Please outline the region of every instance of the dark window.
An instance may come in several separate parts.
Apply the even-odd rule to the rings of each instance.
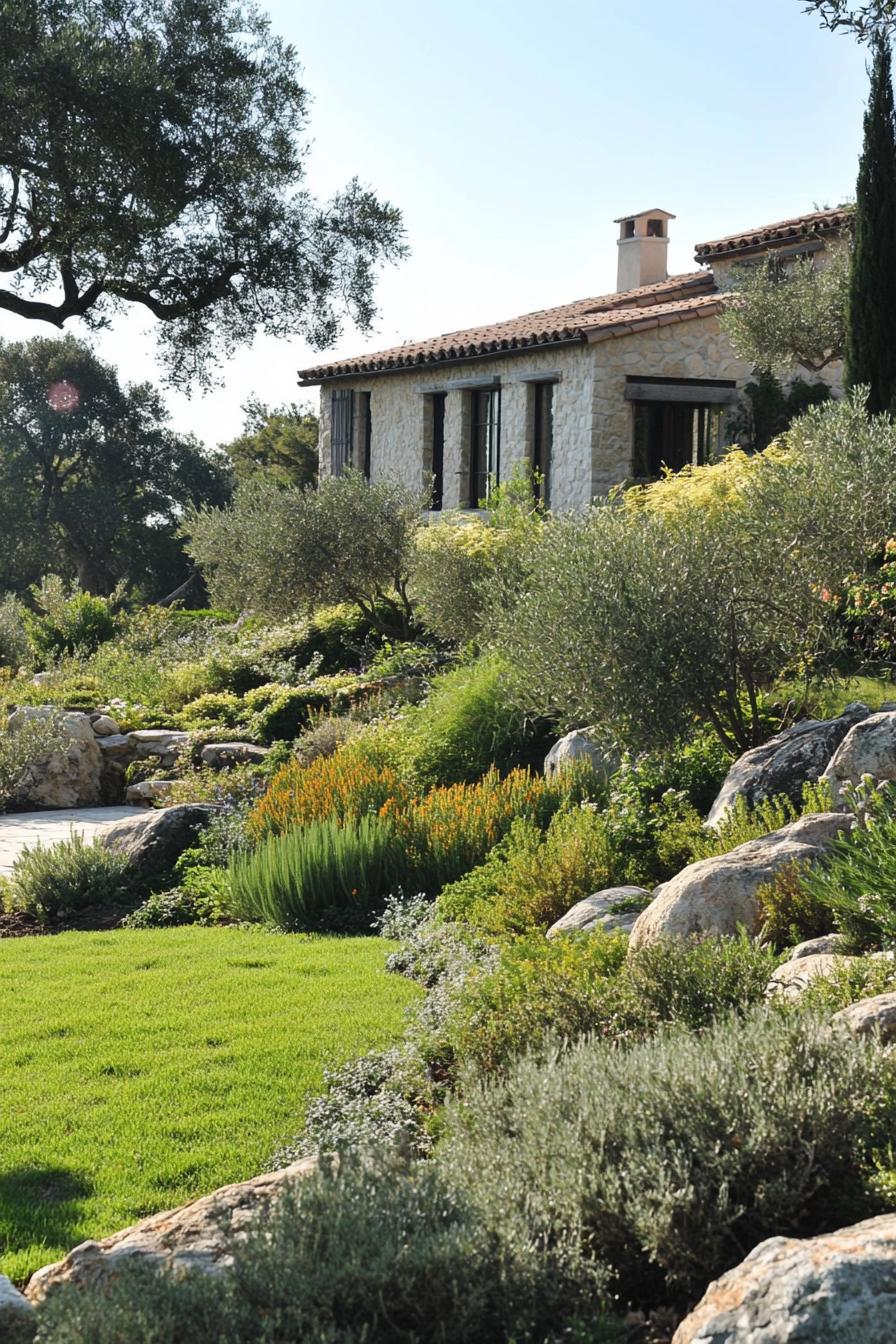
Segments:
[[[477,507],[480,501],[488,498],[492,486],[499,481],[500,469],[500,388],[471,392],[471,425],[469,491],[468,502],[471,507]]]
[[[431,464],[432,486],[431,509],[440,511],[443,507],[444,487],[444,444],[446,392],[432,394],[431,403],[432,425]]]
[[[664,468],[676,471],[688,465],[699,465],[707,461],[715,448],[720,414],[719,406],[676,402],[633,402],[634,436],[633,475],[638,478],[658,477]]]
[[[663,219],[648,219],[647,224],[647,236],[660,238],[664,237],[663,224]]]
[[[635,223],[634,219],[629,219],[624,222],[624,238],[635,238]]]
[[[553,439],[553,395],[554,385],[550,381],[533,384],[534,400],[534,412],[532,454],[532,464],[536,497],[547,507],[550,501],[550,485]]]
[[[372,422],[371,407],[371,392],[363,392],[359,394],[360,406],[361,456],[363,476],[370,481],[371,469]]]
[[[331,473],[335,476],[341,476],[352,463],[353,409],[353,392],[341,389],[332,391],[331,398]]]

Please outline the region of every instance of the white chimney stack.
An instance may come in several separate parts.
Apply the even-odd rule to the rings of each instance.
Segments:
[[[667,280],[668,222],[676,216],[659,208],[635,214],[621,217],[615,221],[620,227],[618,247],[617,293]]]

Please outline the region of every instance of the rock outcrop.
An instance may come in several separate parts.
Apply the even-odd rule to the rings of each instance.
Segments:
[[[800,957],[783,963],[774,971],[767,985],[766,992],[769,996],[781,996],[794,999],[804,992],[815,979],[833,974],[858,958],[830,953],[821,952]]]
[[[182,804],[127,818],[109,827],[101,835],[102,845],[125,854],[129,862],[129,871],[141,882],[170,874],[179,855],[193,843],[200,830],[206,826],[218,810],[213,806],[204,804]]]
[[[316,1158],[306,1158],[281,1170],[264,1174],[246,1182],[226,1186],[179,1209],[156,1214],[101,1241],[87,1241],[74,1248],[63,1261],[43,1267],[32,1276],[24,1292],[31,1303],[38,1303],[63,1284],[91,1291],[101,1290],[128,1262],[154,1263],[175,1271],[219,1272],[231,1264],[233,1248],[244,1237],[253,1220],[292,1183],[316,1169]]]
[[[678,1327],[672,1344],[816,1344],[892,1344],[896,1336],[896,1214],[887,1214],[838,1231],[806,1240],[776,1237],[761,1243],[736,1267],[711,1284],[699,1304]]]
[[[632,931],[632,948],[669,936],[710,935],[733,935],[741,926],[753,935],[759,931],[760,912],[756,894],[758,889],[784,867],[796,862],[806,863],[816,860],[836,836],[852,825],[852,818],[840,813],[820,813],[808,815],[773,833],[741,845],[724,855],[711,857],[692,864],[658,889],[653,901],[639,916]]]
[[[883,1044],[891,1044],[896,1038],[896,992],[891,991],[861,1000],[849,1005],[834,1015],[832,1021],[861,1036],[877,1036]]]
[[[5,1344],[29,1344],[33,1340],[36,1328],[34,1306],[14,1286],[6,1276],[0,1275],[0,1340]]]
[[[551,938],[564,933],[620,930],[631,932],[641,910],[650,899],[650,893],[642,888],[634,886],[621,886],[600,891],[589,896],[574,905],[548,929],[546,937]]]
[[[843,954],[849,945],[849,941],[846,936],[840,933],[833,932],[800,942],[789,950],[788,959],[792,961],[819,954]]]
[[[869,715],[849,730],[822,775],[830,784],[835,803],[841,801],[848,786],[859,784],[866,775],[870,775],[875,783],[896,779],[896,711],[890,710]]]
[[[62,809],[96,805],[101,799],[102,758],[88,714],[74,712],[60,712],[52,706],[23,706],[14,711],[8,718],[8,731],[13,735],[26,729],[30,724],[54,720],[58,723],[61,746],[31,763],[24,772],[17,789],[16,802],[21,806],[35,808]]]
[[[595,772],[609,775],[616,767],[617,761],[595,743],[591,738],[589,728],[570,731],[552,746],[545,759],[544,766],[544,775],[549,778],[570,766],[582,762],[590,765]]]
[[[261,764],[269,752],[269,748],[241,741],[210,743],[202,747],[200,755],[202,764],[217,770],[229,768],[235,765],[250,764],[254,765]]]
[[[800,801],[804,784],[817,781],[852,728],[870,716],[869,707],[857,702],[847,706],[841,715],[831,720],[805,720],[778,734],[762,745],[745,753],[732,765],[707,818],[707,827],[716,828],[741,798],[751,807],[775,795],[786,794],[795,802]]]

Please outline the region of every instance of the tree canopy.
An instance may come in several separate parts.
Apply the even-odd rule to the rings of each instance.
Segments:
[[[246,418],[244,433],[220,447],[231,460],[236,478],[241,481],[262,473],[269,479],[285,486],[304,486],[316,483],[318,463],[318,417],[309,402],[303,405],[289,404],[271,408],[254,398],[242,407]]]
[[[190,567],[177,534],[183,510],[191,505],[224,503],[230,494],[230,473],[224,455],[208,454],[193,437],[179,436],[169,429],[160,395],[147,383],[122,389],[114,369],[99,360],[87,346],[71,337],[0,344],[0,588],[22,592],[50,570],[94,593],[109,594],[121,580],[137,588],[149,599],[161,597],[186,577]]]
[[[873,413],[896,410],[896,347],[893,340],[893,315],[896,308],[896,273],[892,264],[896,246],[896,113],[894,109],[889,38],[879,33],[874,39],[869,98],[864,120],[864,137],[857,182],[853,258],[848,295],[845,381],[849,387],[868,386],[868,408]]]
[[[833,31],[843,30],[850,31],[861,41],[871,40],[877,33],[891,31],[896,27],[896,0],[870,0],[866,3],[853,4],[846,0],[810,0],[804,7],[806,12],[818,14],[824,26]]]
[[[0,0],[0,281],[0,309],[61,327],[73,317],[101,326],[125,305],[139,305],[158,319],[159,349],[169,377],[174,383],[207,377],[214,360],[260,331],[279,336],[301,334],[319,349],[334,341],[346,312],[364,330],[374,315],[373,286],[377,266],[406,253],[400,213],[354,179],[328,203],[317,203],[303,184],[307,98],[294,49],[272,34],[266,16],[242,0]]]
[[[810,258],[785,268],[773,262],[740,267],[736,276],[737,293],[721,320],[737,354],[760,370],[782,373],[798,365],[815,373],[843,355],[846,335],[846,314],[850,261],[847,247],[831,250],[823,265],[816,266]]]

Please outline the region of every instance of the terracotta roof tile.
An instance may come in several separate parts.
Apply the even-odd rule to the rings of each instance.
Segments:
[[[808,237],[814,237],[841,230],[850,220],[853,211],[848,207],[838,207],[807,214],[751,229],[697,245],[695,249],[695,261],[704,262],[721,256],[732,256],[766,246],[780,244]]]
[[[449,333],[424,340],[300,370],[300,383],[309,385],[344,376],[382,374],[566,342],[598,340],[690,316],[709,316],[709,308],[721,306],[711,273],[703,271],[668,278],[662,282],[619,293],[593,297],[484,326]]]

